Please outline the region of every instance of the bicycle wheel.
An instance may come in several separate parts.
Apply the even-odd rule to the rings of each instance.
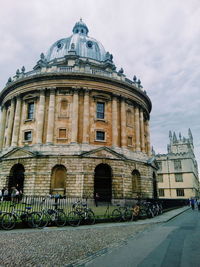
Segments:
[[[116,209],[114,209],[111,216],[112,216],[112,220],[115,222],[120,222],[122,219],[122,214],[120,210]]]
[[[15,227],[16,223],[16,217],[11,213],[7,213],[3,214],[1,221],[1,227],[5,230],[11,230]]]
[[[57,211],[55,223],[58,227],[61,227],[65,225],[66,223],[66,216],[64,212],[62,211]]]
[[[37,212],[32,212],[30,215],[29,226],[33,228],[39,228],[41,223],[42,215],[41,213]]]
[[[69,225],[73,226],[76,227],[74,226],[79,226],[80,222],[81,222],[81,218],[77,212],[73,211],[69,212],[67,220],[68,220]]]
[[[90,209],[87,213],[87,216],[84,221],[85,221],[85,224],[89,225],[93,225],[95,222],[95,215],[93,211],[91,210]]]
[[[123,215],[123,220],[126,221],[132,221],[133,219],[133,212],[129,209],[125,210],[125,211]]]
[[[48,214],[47,213],[43,211],[44,212],[40,212],[40,221],[38,227],[38,228],[42,228],[46,227],[49,223],[50,222],[50,218]]]

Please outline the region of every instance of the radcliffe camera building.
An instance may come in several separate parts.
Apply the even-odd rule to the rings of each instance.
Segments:
[[[190,128],[188,131],[188,138],[182,137],[180,132],[178,139],[175,133],[172,134],[170,130],[169,134],[169,138],[170,142],[168,146],[168,154],[157,154],[156,159],[159,166],[158,175],[157,177],[158,183],[159,198],[184,198],[199,197],[199,189],[198,168],[194,153],[193,137]]]
[[[142,87],[140,81],[135,76],[132,81],[127,78],[121,69],[117,71],[113,61],[113,56],[105,50],[101,43],[88,36],[88,26],[81,20],[74,25],[72,36],[57,41],[51,46],[46,54],[42,53],[39,60],[32,71],[26,72],[24,67],[16,72],[13,78],[9,78],[5,88],[0,93],[1,116],[0,141],[0,189],[4,186],[12,187],[17,186],[26,194],[34,194],[41,195],[58,193],[62,195],[84,197],[92,197],[98,192],[102,200],[110,200],[116,198],[128,198],[135,197],[139,194],[148,197],[157,196],[156,179],[156,170],[154,161],[150,157],[150,142],[149,123],[151,108],[151,101]]]

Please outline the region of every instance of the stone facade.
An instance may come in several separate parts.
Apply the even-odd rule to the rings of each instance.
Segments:
[[[193,197],[199,197],[199,187],[198,168],[194,153],[193,138],[190,129],[188,133],[189,138],[182,137],[180,133],[177,139],[175,132],[172,137],[172,133],[169,134],[170,139],[170,143],[168,146],[168,154],[157,154],[156,159],[159,166],[158,175],[158,182],[159,198],[183,198],[187,199]]]
[[[70,196],[84,196],[93,197],[95,191],[101,190],[104,199],[108,193],[110,198],[131,198],[139,194],[150,197],[156,194],[155,187],[156,168],[153,162],[149,163],[150,153],[149,115],[151,110],[151,101],[143,89],[139,80],[135,79],[131,81],[124,75],[122,70],[117,72],[112,60],[112,55],[106,52],[98,42],[87,36],[88,28],[81,20],[74,28],[71,40],[79,40],[69,46],[69,51],[59,52],[63,45],[67,48],[69,38],[54,44],[46,56],[42,54],[40,59],[32,72],[18,71],[12,80],[10,79],[0,95],[0,102],[2,112],[0,134],[0,187],[7,186],[19,186],[27,194],[37,194],[42,195],[52,193],[58,193]],[[99,47],[100,54],[96,55],[93,50],[93,55],[90,50],[94,46]],[[103,185],[110,188],[107,193],[103,191]],[[85,45],[83,40],[88,40]],[[57,57],[56,53],[60,53]]]

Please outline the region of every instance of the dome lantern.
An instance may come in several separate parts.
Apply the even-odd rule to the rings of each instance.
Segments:
[[[89,31],[87,26],[86,25],[82,20],[81,18],[80,21],[76,23],[74,27],[73,28],[72,32],[75,34],[78,34],[87,35]]]

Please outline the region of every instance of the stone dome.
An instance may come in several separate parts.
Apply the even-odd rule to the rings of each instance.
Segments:
[[[46,58],[47,62],[60,58],[71,55],[72,53],[78,56],[95,60],[100,61],[105,61],[107,58],[108,52],[107,54],[102,44],[93,38],[89,37],[88,34],[89,30],[85,23],[81,20],[77,22],[73,28],[73,33],[70,37],[61,39],[57,41],[51,46],[46,55]]]

